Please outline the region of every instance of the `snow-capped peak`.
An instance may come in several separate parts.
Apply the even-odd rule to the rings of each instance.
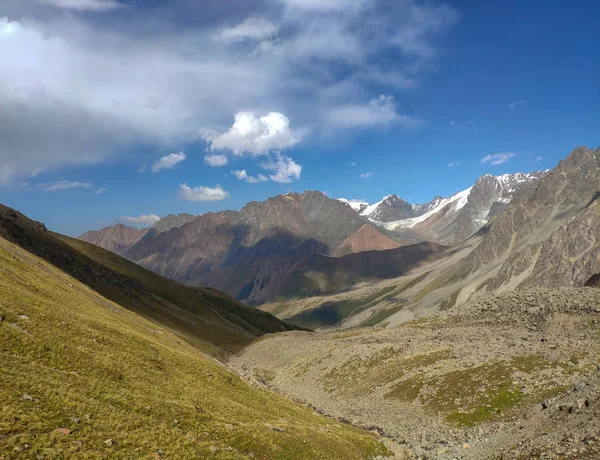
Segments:
[[[367,207],[369,206],[369,203],[363,200],[358,199],[354,199],[336,198],[336,200],[346,204],[350,206],[353,210],[359,213]]]

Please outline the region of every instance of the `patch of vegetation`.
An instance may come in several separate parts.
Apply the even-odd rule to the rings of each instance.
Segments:
[[[368,296],[356,299],[350,299],[338,301],[332,301],[326,302],[318,307],[307,312],[296,315],[287,319],[286,321],[297,326],[313,329],[337,325],[345,319],[355,313],[358,308],[367,307],[377,301],[381,301],[392,294],[396,287],[394,286],[389,286],[376,291]]]
[[[392,347],[387,347],[374,353],[365,359],[353,358],[347,361],[342,365],[333,369],[323,379],[325,389],[331,392],[336,393],[355,395],[367,395],[377,388],[386,385],[399,379],[406,373],[418,368],[423,369],[436,363],[441,360],[452,358],[451,350],[441,350],[425,354],[406,357]]]
[[[545,360],[540,355],[524,355],[511,360],[485,364],[471,368],[452,371],[438,376],[428,378],[422,374],[415,375],[398,383],[387,396],[410,402],[418,398],[427,410],[445,415],[447,421],[462,426],[472,426],[506,414],[508,410],[525,402],[538,402],[556,393],[557,389],[552,386],[552,382],[545,382],[541,378],[538,385],[531,389],[531,393],[525,394],[513,383],[513,372],[521,372],[529,374],[542,372],[547,369],[556,369],[560,366]],[[422,392],[423,387],[428,390]]]
[[[264,369],[254,369],[254,377],[258,380],[263,382],[264,383],[270,383],[274,380],[275,376],[275,374],[273,371]]]
[[[386,397],[398,399],[407,402],[411,402],[415,400],[419,395],[422,388],[424,384],[420,376],[414,376],[403,380],[392,388],[391,392],[388,393]]]
[[[349,426],[340,425],[280,396],[251,386],[166,329],[110,301],[52,266],[0,238],[0,360],[2,367],[0,374],[0,452],[11,458],[150,458],[154,452],[163,451],[166,458],[213,458],[220,455],[226,458],[279,458],[294,459],[317,458],[368,458],[387,454],[385,447],[369,434]]]

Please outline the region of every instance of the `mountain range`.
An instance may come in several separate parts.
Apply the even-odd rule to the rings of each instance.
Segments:
[[[322,264],[314,256],[337,258],[363,252],[393,250],[403,246],[428,241],[448,246],[466,240],[502,210],[518,191],[533,185],[545,172],[498,176],[484,175],[471,187],[448,198],[436,197],[428,204],[412,205],[393,194],[372,205],[354,200],[332,199],[317,191],[280,195],[261,202],[250,202],[239,211],[225,211],[197,216],[187,214],[166,216],[148,229],[137,229],[118,225],[81,235],[79,239],[104,247],[162,275],[192,286],[212,286],[252,305],[283,298],[330,292],[332,287],[310,276],[321,271]],[[392,267],[382,277],[398,276],[400,270]],[[372,280],[373,276],[366,270],[362,280]],[[399,259],[392,253],[389,258],[393,266]],[[377,256],[380,261],[389,259],[385,253]],[[327,266],[347,266],[333,261]],[[351,279],[358,281],[355,272]],[[431,258],[429,252],[423,260]]]
[[[474,299],[484,299],[487,295],[539,287],[578,287],[593,283],[594,276],[600,272],[600,157],[600,150],[579,148],[574,151],[554,169],[517,190],[511,200],[470,238],[447,249],[433,261],[422,264],[408,274],[389,281],[355,285],[353,289],[338,293],[332,300],[323,295],[305,299],[298,298],[285,304],[275,301],[261,307],[297,324],[309,324],[313,327],[334,325],[348,327],[360,325],[395,324],[448,309]],[[314,321],[322,316],[319,310],[331,308],[331,304],[342,305],[351,301],[356,308],[334,323]],[[452,210],[477,209],[476,205],[471,206],[472,195],[468,194],[468,202],[461,207],[461,201],[466,194],[459,195],[443,206]],[[385,289],[386,296],[379,295],[374,303],[372,295]],[[483,177],[481,183],[496,182],[493,178]]]

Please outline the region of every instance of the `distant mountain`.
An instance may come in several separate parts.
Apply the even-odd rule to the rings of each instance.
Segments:
[[[151,229],[157,234],[179,227],[195,219],[197,216],[189,214],[180,214],[178,215],[170,214],[156,222],[152,227],[140,229],[119,224],[96,231],[89,231],[79,236],[78,239],[90,243],[108,250],[117,254],[123,253],[143,238]]]
[[[398,248],[402,245],[397,241],[391,239],[383,234],[371,225],[365,224],[352,235],[340,244],[334,255],[339,256],[366,251],[379,251]]]
[[[329,198],[320,192],[308,191],[301,194],[291,193],[276,196],[265,201],[248,203],[240,212],[226,211],[201,215],[181,226],[160,233],[153,228],[138,242],[123,253],[125,257],[162,275],[193,286],[209,286],[225,291],[239,299],[256,304],[264,301],[279,292],[280,285],[294,275],[297,262],[312,254],[320,254],[330,256],[368,250],[383,250],[398,247],[399,243],[382,233],[386,229],[378,229],[344,203]],[[415,238],[401,239],[402,233],[396,233],[403,243],[415,242]]]
[[[420,239],[437,241],[446,244],[454,244],[464,240],[475,233],[505,208],[515,194],[544,176],[545,172],[533,172],[528,174],[519,173],[502,175],[497,177],[488,174],[479,178],[473,186],[448,198],[436,197],[428,203],[413,205],[395,195],[390,195],[375,204],[365,206],[362,202],[358,208],[352,200],[340,199],[340,201],[351,204],[352,208],[375,224],[392,231],[405,230]]]
[[[422,266],[392,280],[360,284],[343,288],[333,295],[331,291],[284,301],[274,301],[264,307],[268,311],[274,311],[281,317],[300,317],[307,321],[301,324],[341,325],[348,327],[383,324],[394,325],[473,301],[509,291],[525,291],[535,288],[600,286],[600,149],[594,150],[583,147],[575,150],[552,171],[541,173],[494,177],[484,176],[471,188],[443,200],[427,213],[407,221],[415,228],[434,232],[447,229],[460,236],[462,223],[464,236],[481,225],[474,235],[440,254],[430,263],[424,262]],[[377,256],[384,258],[390,250]]]
[[[81,240],[90,243],[108,250],[117,254],[121,254],[135,244],[148,232],[149,228],[139,229],[121,224],[104,228],[98,231],[88,231],[77,238]]]
[[[189,214],[182,213],[177,215],[173,214],[170,214],[162,218],[152,226],[156,231],[158,233],[166,232],[174,228],[178,228],[195,219],[198,216]]]

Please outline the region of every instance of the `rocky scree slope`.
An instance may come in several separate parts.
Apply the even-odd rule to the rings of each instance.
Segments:
[[[315,334],[296,332],[267,336],[230,359],[230,363],[255,384],[267,386],[330,415],[376,431],[393,439],[420,458],[437,459],[459,458],[480,459],[513,458],[595,458],[600,452],[600,290],[589,288],[555,290],[536,290],[506,293],[462,305],[438,316],[411,322],[390,329],[359,329]]]

